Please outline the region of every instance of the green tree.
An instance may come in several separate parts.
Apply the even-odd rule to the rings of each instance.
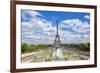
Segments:
[[[28,52],[29,46],[25,43],[23,44],[22,44],[21,48],[21,52],[24,53]]]

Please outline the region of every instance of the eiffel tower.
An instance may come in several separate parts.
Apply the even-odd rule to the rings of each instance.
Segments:
[[[56,30],[56,34],[53,46],[54,51],[52,55],[53,60],[56,61],[60,60],[64,60],[64,58],[62,50],[62,44],[61,43],[59,34],[58,29],[58,22],[57,20]]]
[[[55,49],[62,47],[59,34],[58,29],[58,22],[57,20],[56,30],[56,34],[54,42],[54,48],[57,48]]]

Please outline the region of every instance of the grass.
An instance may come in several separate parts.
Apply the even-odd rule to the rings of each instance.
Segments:
[[[33,58],[32,62],[45,62],[53,60],[52,59],[52,53],[54,52],[50,51],[45,51],[47,52],[40,53],[39,55],[35,54],[35,56],[34,54],[35,58]]]
[[[69,60],[73,61],[77,60],[81,60],[80,56],[76,55],[71,52],[64,51],[66,52],[63,53],[64,55],[65,60]]]

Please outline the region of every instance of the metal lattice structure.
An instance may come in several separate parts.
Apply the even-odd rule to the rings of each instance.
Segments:
[[[53,46],[55,47],[53,48],[57,48],[55,49],[62,47],[62,46],[59,34],[58,29],[58,22],[57,20],[56,30],[56,34]]]

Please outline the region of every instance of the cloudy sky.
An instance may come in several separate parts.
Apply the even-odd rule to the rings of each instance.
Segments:
[[[54,41],[56,33],[56,23],[57,25],[56,21],[58,20],[59,24],[58,23],[59,27],[59,32],[60,38],[62,43],[68,43],[66,44],[75,43],[80,43],[89,42],[90,40],[90,13],[86,13],[74,12],[64,12],[48,11],[44,11],[28,10],[21,10],[21,24],[22,30],[21,28],[22,32],[21,31],[22,39],[22,43],[33,44],[52,44]]]

